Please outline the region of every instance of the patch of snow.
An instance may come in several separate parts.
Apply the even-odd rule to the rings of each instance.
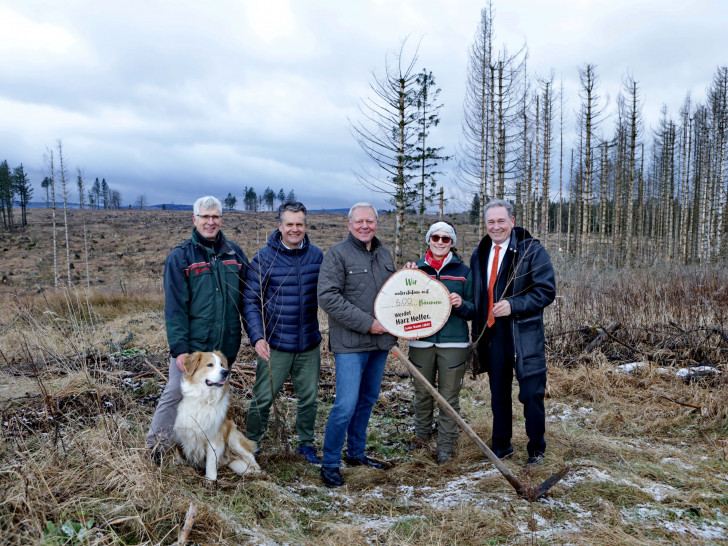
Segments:
[[[646,523],[654,523],[656,528],[661,528],[672,532],[706,540],[716,540],[728,538],[728,526],[719,511],[715,514],[719,519],[715,521],[704,519],[694,520],[687,518],[685,510],[662,506],[658,508],[648,505],[639,505],[631,509],[623,508],[620,512],[621,517],[629,522]]]
[[[679,491],[674,487],[669,485],[661,484],[653,482],[649,482],[643,486],[623,479],[621,482],[627,485],[631,485],[649,494],[657,501],[662,501],[669,496],[675,494]]]
[[[575,410],[566,404],[560,403],[550,404],[548,411],[548,415],[546,419],[549,422],[558,422],[575,421],[583,423],[586,422],[591,422],[584,417],[595,412],[594,408],[592,408],[581,406]]]
[[[658,367],[656,370],[658,374],[663,375],[674,374],[676,377],[684,379],[690,377],[707,375],[711,374],[718,375],[723,372],[712,366],[694,366],[696,367],[682,368],[676,371],[671,368]],[[643,361],[618,365],[615,369],[606,370],[605,373],[635,374],[650,367],[650,363]]]
[[[578,483],[585,482],[610,482],[630,486],[649,494],[653,498],[657,501],[661,501],[667,497],[678,492],[676,488],[669,485],[652,482],[646,482],[640,483],[624,478],[616,478],[605,471],[594,468],[583,468],[566,476],[561,483],[566,487],[571,487]]]
[[[697,367],[683,368],[679,369],[675,374],[678,378],[686,378],[694,376],[707,375],[711,374],[714,375],[720,375],[722,372],[716,368],[709,366],[695,366]]]
[[[673,457],[666,457],[659,461],[663,464],[671,464],[680,468],[686,469],[690,470],[696,468],[692,465],[688,464],[677,458]]]
[[[648,362],[643,361],[639,362],[635,362],[624,364],[618,366],[613,370],[607,370],[607,373],[613,373],[632,374],[637,372],[649,366]]]

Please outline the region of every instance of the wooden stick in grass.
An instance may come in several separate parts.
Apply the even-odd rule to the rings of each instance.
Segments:
[[[197,509],[195,505],[191,503],[187,512],[183,528],[179,536],[177,543],[180,546],[184,545],[187,541],[190,533],[195,521],[197,514]]]

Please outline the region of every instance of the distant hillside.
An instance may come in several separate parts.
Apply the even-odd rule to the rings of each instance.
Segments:
[[[145,207],[145,210],[193,210],[193,206],[186,204],[157,204],[155,205],[149,205]],[[46,202],[28,202],[28,208],[33,209],[40,209],[47,208]],[[67,202],[66,205],[68,209],[79,209],[79,204],[75,202]],[[138,207],[130,205],[125,205],[122,209],[137,209]],[[56,204],[57,208],[63,208],[63,201],[57,201]],[[17,202],[16,205],[19,209],[19,205]]]
[[[147,205],[144,210],[185,210],[189,211],[193,210],[193,206],[189,204],[168,204],[163,204]],[[345,208],[308,209],[309,213],[347,214],[350,208]],[[46,201],[34,201],[28,203],[28,209],[42,209],[47,208]],[[79,209],[79,204],[75,202],[67,202],[66,206],[70,209]],[[138,209],[138,206],[126,205],[121,209]],[[63,201],[57,201],[57,208],[63,208]],[[380,215],[390,212],[385,210],[379,210]],[[15,204],[19,209],[19,203]],[[236,212],[244,212],[237,209]]]

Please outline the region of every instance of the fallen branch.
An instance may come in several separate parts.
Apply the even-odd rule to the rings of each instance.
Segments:
[[[157,373],[159,374],[162,379],[166,382],[167,381],[167,377],[156,367],[150,363],[148,359],[144,358],[144,362]]]
[[[598,328],[599,335],[588,345],[585,351],[586,353],[590,353],[610,334],[618,330],[621,326],[619,322],[615,321],[608,325],[606,329]]]
[[[187,541],[193,525],[195,521],[197,514],[197,509],[195,505],[191,503],[187,512],[183,528],[179,536],[177,543],[179,546],[184,545]]]
[[[716,326],[708,326],[704,328],[710,332],[708,333],[714,333],[719,335],[724,342],[728,342],[728,333],[724,332],[726,331],[721,328]]]
[[[681,402],[666,396],[662,395],[661,394],[660,398],[665,399],[672,402],[685,407],[702,410],[703,408],[702,406]]]

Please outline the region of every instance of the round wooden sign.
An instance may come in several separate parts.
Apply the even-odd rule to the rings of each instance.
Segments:
[[[376,298],[374,306],[375,316],[386,330],[395,336],[410,340],[418,339],[432,335],[441,329],[448,320],[451,309],[448,290],[445,285],[418,269],[403,269],[393,274],[383,285]]]

